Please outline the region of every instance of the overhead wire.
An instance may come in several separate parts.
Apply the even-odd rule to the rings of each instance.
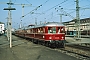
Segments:
[[[69,0],[64,0],[64,1],[54,6],[49,9],[48,9],[42,13],[45,13],[58,6],[68,1]],[[39,14],[39,16],[40,16],[40,15]]]
[[[90,9],[90,8],[87,7],[87,6],[90,6],[90,4],[80,7],[80,10],[84,10],[81,12],[80,17],[82,17],[86,9]],[[87,0],[88,2],[90,2],[90,0]],[[83,0],[81,0],[81,3]],[[85,0],[86,1],[86,0]]]
[[[28,0],[24,0],[28,3],[31,4]]]
[[[46,4],[49,0],[46,0],[42,5]]]
[[[76,3],[72,3],[75,2],[70,0],[69,1],[65,3],[62,7],[70,7],[74,5]],[[70,3],[70,4],[69,5],[69,3]]]
[[[50,0],[46,0],[44,3],[38,6],[34,9],[30,11],[30,12],[23,16],[27,16],[28,14],[32,14],[30,15],[34,14],[35,11],[38,10],[39,7],[42,6],[48,2]],[[31,17],[31,19],[35,19],[33,18]],[[30,17],[29,15],[28,17]],[[35,14],[36,14],[36,13],[35,12]],[[34,15],[34,17],[35,17],[35,16]],[[29,20],[30,20],[30,19],[29,18]]]
[[[45,13],[58,6],[61,4],[62,4],[68,1],[69,0],[64,0],[64,1],[56,5],[45,11],[42,13]],[[47,3],[49,0],[48,0],[43,3],[43,4]],[[70,15],[72,12],[73,14],[75,10],[73,8],[74,11],[70,12]],[[74,5],[73,3],[72,5]],[[41,5],[42,5],[42,4],[41,3]],[[67,5],[66,4],[66,6],[67,6]],[[28,15],[28,14],[27,13],[27,15]],[[39,15],[38,14],[38,16],[39,16]]]
[[[90,6],[90,4],[80,7],[81,9],[84,9],[84,8],[81,7],[87,7],[87,6]],[[90,8],[85,8],[85,9],[90,9]],[[89,0],[87,0],[88,2],[90,2]],[[83,0],[80,1],[81,3]],[[86,0],[85,0],[86,1]]]
[[[14,0],[14,4],[16,1],[17,0]]]
[[[85,11],[85,9],[84,9],[81,15],[80,16],[80,17],[84,15],[83,14]]]
[[[64,0],[64,1],[56,5],[45,11],[46,12],[60,5],[61,4],[65,3],[65,2],[69,0]]]
[[[74,5],[76,3],[71,3],[73,4],[67,5],[64,7],[69,7]],[[69,11],[74,10],[76,9],[74,9],[66,8],[62,7],[66,10],[71,10]]]
[[[55,7],[59,6],[61,4],[59,4],[57,5],[56,5],[53,7],[45,11],[48,11],[54,8]],[[65,1],[61,3],[62,4],[63,3],[64,3],[69,0],[65,0]],[[67,14],[72,17],[68,12]],[[75,11],[74,9],[73,13]],[[73,18],[74,18],[74,17],[73,16]]]
[[[56,5],[45,11],[43,12],[45,13],[58,6],[61,4],[62,4],[68,1],[69,0],[64,0],[64,1]]]
[[[83,9],[83,11],[80,17],[82,17],[86,9],[90,9],[90,8],[87,7],[88,5],[90,7],[90,4],[87,5],[83,6],[82,5],[81,9],[82,11]],[[90,2],[90,0],[86,0],[89,2]],[[82,7],[86,7],[84,8],[82,8]]]
[[[45,2],[40,5],[42,5],[41,9],[44,5],[45,4],[50,0],[46,0]],[[43,12],[40,14],[45,14]],[[38,10],[40,10],[39,8]]]
[[[24,16],[24,17],[29,14],[33,14],[34,12],[33,11],[37,10],[39,8],[44,4],[48,2],[50,0],[46,0],[44,3],[38,6],[34,9],[25,15]]]
[[[69,17],[71,17],[72,19],[75,19],[76,18],[71,15],[72,13],[75,13],[76,10],[74,8],[73,9],[69,9],[68,6],[70,7],[76,4],[75,3],[72,3],[72,1],[69,1],[63,5],[65,5],[65,7],[67,7],[67,8],[64,8],[64,6],[61,5],[60,7],[63,8],[63,10],[62,9],[60,9],[60,12],[63,14],[63,13],[69,16]],[[72,3],[72,4],[68,4],[68,3]],[[68,11],[66,11],[67,9]],[[62,12],[64,12],[62,13]],[[74,1],[73,2],[74,2]],[[68,5],[67,4],[68,4]]]

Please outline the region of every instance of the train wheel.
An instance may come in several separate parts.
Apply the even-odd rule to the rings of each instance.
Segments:
[[[60,48],[60,44],[55,44],[56,49],[57,48]]]
[[[45,42],[43,41],[41,41],[42,45],[45,45]]]
[[[46,41],[45,44],[46,48],[47,47],[49,46],[49,42]]]
[[[33,39],[32,38],[28,39],[32,42],[33,42]]]
[[[54,43],[53,43],[49,45],[51,49],[52,48],[56,48],[56,44]]]
[[[38,44],[38,40],[35,40],[35,44]]]
[[[38,44],[42,45],[42,41],[38,40]]]
[[[38,44],[38,40],[34,39],[33,38],[33,43]]]
[[[65,43],[62,43],[61,46],[61,48],[65,48]]]

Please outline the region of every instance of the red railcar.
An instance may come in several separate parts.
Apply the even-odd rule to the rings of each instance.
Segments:
[[[17,32],[16,36],[17,35],[21,37],[28,38],[34,42],[35,43],[40,43],[47,46],[54,47],[65,47],[65,29],[64,25],[57,22],[50,22],[48,23],[35,26],[25,29],[16,31]]]

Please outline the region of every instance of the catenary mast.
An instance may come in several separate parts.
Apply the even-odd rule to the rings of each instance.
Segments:
[[[9,10],[8,15],[8,24],[7,22],[8,26],[7,25],[8,33],[8,38],[10,42],[10,48],[12,48],[12,21],[11,14],[11,10],[15,10],[15,8],[11,8],[11,5],[14,4],[10,1],[12,0],[9,0],[9,3],[6,3],[9,5],[8,8],[4,8],[4,10]]]
[[[78,40],[80,37],[80,23],[79,12],[79,7],[80,9],[79,5],[79,1],[77,0],[76,1],[76,18],[77,22],[78,34]]]

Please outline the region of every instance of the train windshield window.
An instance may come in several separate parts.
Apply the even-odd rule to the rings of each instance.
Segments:
[[[64,27],[61,27],[61,33],[64,33],[65,32]]]
[[[48,33],[56,33],[56,27],[48,27]]]
[[[60,27],[58,27],[58,35],[61,31],[60,30]]]

